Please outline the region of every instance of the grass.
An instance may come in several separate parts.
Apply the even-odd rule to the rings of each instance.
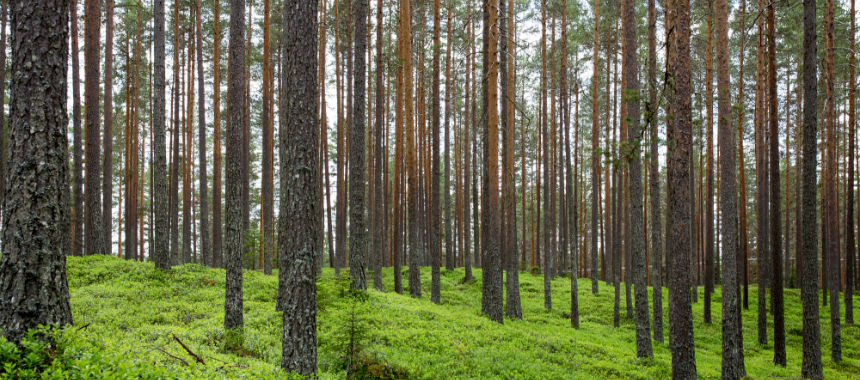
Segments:
[[[632,319],[626,318],[622,297],[622,325],[612,328],[613,289],[601,281],[599,294],[591,295],[590,280],[579,280],[580,329],[570,328],[570,279],[561,277],[552,281],[553,311],[543,309],[543,277],[520,272],[520,282],[524,319],[496,324],[480,314],[481,290],[481,270],[475,270],[476,281],[462,283],[463,270],[441,271],[441,306],[429,302],[430,269],[422,268],[423,299],[393,293],[392,268],[383,271],[385,292],[370,290],[358,316],[365,327],[363,353],[382,365],[403,370],[408,378],[491,378],[654,379],[671,377],[671,356],[666,344],[654,342],[654,359],[642,360],[635,357],[635,329]],[[101,256],[68,258],[69,281],[75,326],[64,333],[70,348],[62,355],[75,366],[93,365],[94,377],[110,378],[105,371],[150,378],[287,378],[279,368],[281,347],[281,315],[274,310],[278,277],[245,270],[244,285],[245,338],[239,349],[227,349],[223,321],[224,271],[190,264],[164,272],[156,271],[151,263],[139,263]],[[801,307],[798,289],[787,289],[785,295],[788,366],[784,368],[772,365],[772,346],[756,344],[756,287],[750,287],[750,310],[744,310],[744,348],[748,378],[799,378],[801,359]],[[318,284],[318,339],[320,378],[325,379],[344,378],[343,353],[344,330],[354,301],[339,294],[339,286],[331,269],[326,268]],[[720,289],[713,296],[713,325],[703,324],[701,287],[699,303],[693,305],[697,367],[701,379],[719,379],[721,367]],[[860,326],[843,324],[843,362],[838,364],[830,360],[829,307],[821,309],[822,352],[826,379],[860,379]],[[173,338],[173,333],[206,361],[206,365],[195,363]],[[188,366],[159,350],[184,359]],[[668,318],[664,313],[665,330],[668,334]]]

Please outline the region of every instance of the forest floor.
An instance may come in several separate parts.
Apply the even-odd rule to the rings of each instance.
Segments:
[[[598,295],[592,295],[590,279],[578,280],[580,329],[570,328],[570,278],[559,277],[552,281],[553,311],[543,308],[543,276],[520,272],[520,284],[524,319],[495,323],[480,314],[481,300],[480,270],[474,270],[476,281],[462,283],[463,269],[441,272],[441,306],[429,302],[430,269],[422,268],[423,299],[410,298],[407,288],[408,269],[404,268],[404,296],[393,292],[392,268],[385,268],[383,274],[385,292],[370,290],[364,302],[344,294],[344,281],[337,281],[333,270],[327,267],[318,283],[318,341],[320,378],[324,379],[345,378],[349,336],[361,345],[358,362],[363,364],[364,373],[405,378],[492,378],[663,379],[671,377],[671,357],[667,344],[654,342],[654,359],[635,359],[635,323],[627,316],[622,284],[620,328],[612,328],[614,289],[601,281]],[[186,378],[287,378],[280,370],[282,317],[275,309],[278,276],[244,271],[244,342],[231,345],[223,330],[224,270],[186,264],[165,272],[156,271],[151,263],[131,262],[107,256],[68,257],[68,272],[75,327],[64,333],[70,344],[63,355],[78,368],[90,365],[99,377]],[[750,287],[750,309],[743,312],[745,364],[749,378],[799,378],[801,361],[801,305],[798,289],[786,289],[785,300],[788,367],[772,365],[772,345],[758,345],[756,337],[756,287]],[[721,297],[719,287],[713,295],[713,325],[703,323],[703,289],[699,287],[699,302],[693,305],[697,369],[701,379],[719,379],[721,371]],[[838,365],[830,360],[830,328],[829,307],[821,307],[822,352],[826,379],[860,379],[860,325],[842,325],[843,361]],[[668,335],[667,294],[664,288],[664,331]],[[175,340],[174,335],[206,363],[200,363]],[[772,339],[771,319],[767,336]],[[855,316],[860,300],[855,298]]]

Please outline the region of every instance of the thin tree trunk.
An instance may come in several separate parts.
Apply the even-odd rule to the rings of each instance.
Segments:
[[[782,264],[780,210],[779,152],[778,123],[777,107],[778,109],[776,66],[775,17],[774,4],[769,3],[767,13],[768,35],[768,76],[769,118],[770,176],[769,180],[770,190],[770,228],[770,242],[772,271],[771,276],[771,285],[773,308],[772,312],[774,321],[774,363],[784,367],[786,362],[783,289],[782,272]]]
[[[103,189],[102,206],[103,212],[101,229],[104,233],[104,246],[105,254],[112,255],[112,236],[113,176],[113,82],[113,38],[114,32],[113,28],[114,4],[113,0],[105,0],[105,14],[106,32],[104,66],[104,103],[103,114],[105,126],[103,140],[104,149],[103,166]]]
[[[847,196],[846,203],[846,223],[845,278],[844,296],[845,308],[845,323],[850,325],[854,323],[853,310],[853,302],[855,255],[856,250],[855,243],[854,218],[854,181],[855,139],[855,96],[856,92],[855,73],[855,14],[855,1],[851,0],[850,42],[849,63],[849,78],[848,121],[849,136],[848,159],[848,183],[846,187]]]
[[[704,250],[705,254],[705,267],[704,280],[705,284],[704,301],[704,322],[709,325],[712,319],[711,314],[711,295],[714,285],[714,218],[713,213],[714,207],[714,191],[713,164],[714,158],[713,145],[713,38],[714,0],[709,0],[708,4],[706,48],[705,56],[706,60],[705,86],[706,108],[706,122],[705,131],[707,135],[706,142],[706,185],[706,198],[703,203],[705,210],[704,214],[705,228]]]
[[[220,16],[219,1],[213,2],[214,21],[213,32],[214,36],[213,41],[213,85],[214,89],[213,96],[213,125],[214,133],[213,138],[214,142],[213,185],[213,198],[212,265],[215,267],[222,267],[222,214],[221,207],[222,185],[221,162],[222,155],[221,150],[221,113],[220,98],[221,92],[220,87],[221,83],[220,74],[220,31],[219,22]]]
[[[597,103],[598,105],[598,76],[596,72],[592,74],[592,138],[591,151],[592,169],[591,180],[592,186],[591,193],[591,257],[590,274],[592,286],[591,292],[596,295],[598,291],[598,281],[596,269],[598,264],[598,252],[597,248],[598,228],[598,197],[600,183],[598,178],[599,174],[600,156],[598,149],[598,142],[599,134],[594,132],[598,130]],[[593,66],[598,67],[599,57],[598,51],[599,47],[599,0],[594,0],[594,13],[595,17],[593,51]]]
[[[825,100],[826,104],[824,114],[827,131],[826,140],[825,187],[824,185],[825,197],[824,205],[826,218],[821,221],[827,230],[827,239],[823,240],[825,244],[823,254],[827,256],[826,282],[830,297],[831,353],[831,359],[835,362],[840,362],[842,358],[839,301],[838,297],[841,283],[840,276],[839,233],[838,229],[837,186],[836,118],[834,92],[834,0],[827,0],[824,21],[825,38],[826,42],[825,59],[825,81],[826,87]]]
[[[85,0],[85,117],[86,129],[85,140],[85,164],[86,173],[85,194],[86,198],[85,225],[85,254],[103,254],[105,250],[101,227],[102,226],[99,177],[100,145],[99,111],[100,97],[99,85],[100,37],[100,0]]]

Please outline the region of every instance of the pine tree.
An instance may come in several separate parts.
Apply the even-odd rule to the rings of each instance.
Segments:
[[[803,121],[802,182],[802,233],[799,271],[801,275],[801,297],[803,308],[803,355],[801,376],[805,378],[823,379],[823,371],[821,357],[818,294],[818,269],[817,253],[818,249],[817,206],[817,122],[817,98],[818,94],[817,77],[816,12],[816,0],[803,0]]]
[[[29,329],[44,325],[62,326],[72,323],[65,263],[64,238],[68,222],[66,193],[68,188],[67,89],[69,0],[42,0],[16,4],[12,8],[11,45],[17,47],[12,49],[11,64],[12,78],[9,123],[10,138],[8,169],[8,191],[2,202],[4,211],[2,249],[3,255],[0,260],[0,311],[0,330],[8,341],[19,343]]]
[[[646,270],[646,254],[644,220],[641,156],[639,121],[640,123],[639,104],[640,100],[637,46],[638,42],[636,30],[636,24],[635,8],[633,0],[625,0],[622,9],[624,48],[623,52],[625,64],[623,68],[625,83],[623,88],[625,107],[630,131],[624,153],[628,164],[630,182],[630,215],[632,247],[630,247],[632,259],[632,278],[635,283],[635,303],[636,307],[635,316],[637,357],[644,358],[653,357],[650,329],[650,321],[648,303]],[[632,280],[628,277],[628,283]]]
[[[715,28],[717,43],[716,49],[718,105],[718,139],[720,155],[720,216],[722,228],[721,247],[723,260],[726,264],[721,272],[722,298],[722,380],[737,380],[745,376],[744,357],[742,338],[742,330],[740,325],[741,311],[740,306],[737,258],[738,254],[738,230],[737,209],[735,137],[731,122],[732,118],[730,91],[727,18],[727,0],[715,0]]]
[[[153,123],[153,148],[155,152],[153,164],[155,218],[154,235],[155,239],[152,254],[156,267],[160,269],[166,269],[170,267],[170,260],[168,248],[168,205],[165,130],[164,112],[154,112]],[[165,110],[165,75],[164,0],[154,0],[154,37],[153,100],[152,109],[157,110]]]
[[[692,196],[690,171],[692,143],[690,63],[690,9],[688,0],[672,0],[666,3],[673,30],[669,43],[668,66],[668,74],[673,84],[672,109],[668,140],[674,148],[668,160],[668,187],[667,224],[671,226],[667,238],[667,252],[671,261],[670,290],[670,349],[672,353],[672,369],[673,379],[696,379],[695,351],[693,343],[693,333],[690,286],[691,288],[690,260],[691,245],[688,237],[692,220],[689,207]]]
[[[768,70],[769,126],[770,201],[770,232],[771,266],[771,287],[773,307],[772,311],[774,322],[774,363],[784,367],[786,363],[783,291],[782,270],[781,234],[780,227],[780,191],[779,168],[778,120],[777,110],[778,103],[777,94],[776,62],[775,53],[776,48],[775,35],[775,25],[774,4],[769,3],[767,13],[768,37]]]
[[[106,32],[104,66],[104,104],[103,108],[104,130],[103,143],[104,147],[103,168],[103,189],[102,206],[103,212],[101,229],[104,233],[104,252],[110,256],[112,249],[112,234],[113,176],[113,72],[113,49],[114,27],[113,23],[114,9],[114,0],[105,0],[105,26]]]
[[[224,262],[226,269],[225,316],[224,329],[239,329],[243,328],[242,258],[244,235],[242,223],[242,142],[244,107],[235,106],[243,103],[245,92],[245,83],[243,75],[245,60],[244,48],[245,0],[231,0],[229,56],[229,104],[234,105],[229,107],[229,115],[226,140],[227,144],[225,208],[226,212],[225,229],[225,251]],[[315,19],[311,13],[310,19]]]
[[[85,0],[85,121],[86,125],[85,144],[85,178],[85,208],[85,254],[104,254],[104,241],[102,236],[101,223],[102,223],[98,164],[100,160],[100,141],[99,115],[100,93],[99,89],[100,33],[100,0]]]
[[[317,372],[316,306],[316,257],[321,254],[322,225],[321,198],[317,189],[323,184],[319,177],[317,148],[318,143],[317,84],[317,60],[315,48],[317,41],[317,0],[292,3],[284,1],[282,51],[282,62],[279,116],[280,193],[282,198],[279,211],[279,267],[282,274],[279,283],[282,293],[286,295],[283,310],[282,358],[281,366],[285,371],[311,377]]]

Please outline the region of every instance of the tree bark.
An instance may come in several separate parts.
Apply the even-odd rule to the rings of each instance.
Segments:
[[[848,183],[846,187],[847,196],[846,203],[846,218],[845,281],[844,295],[845,309],[845,323],[850,325],[854,323],[853,310],[853,301],[855,256],[856,249],[855,244],[854,217],[854,177],[855,143],[855,96],[856,92],[855,73],[855,11],[855,1],[851,0],[851,19],[849,40],[850,44],[849,61],[849,79],[848,120],[849,137],[848,174]]]
[[[598,142],[599,134],[592,132],[592,137],[591,146],[592,150],[591,155],[592,164],[591,183],[592,187],[591,192],[591,257],[590,274],[592,287],[591,291],[595,296],[598,291],[598,281],[596,268],[598,264],[597,237],[598,239],[598,207],[599,177],[600,155],[598,149]],[[599,47],[599,0],[594,0],[594,14],[595,18],[593,46],[593,66],[598,67],[599,57],[598,51]],[[598,107],[598,76],[596,72],[592,74],[592,131],[598,131],[598,119],[597,115]]]
[[[103,140],[104,149],[103,166],[103,192],[102,203],[103,215],[101,228],[104,233],[104,249],[106,254],[112,254],[112,219],[113,193],[112,189],[113,181],[113,85],[113,45],[114,27],[113,23],[114,9],[114,0],[105,0],[105,17],[106,31],[104,69],[104,103],[103,114],[105,126]]]
[[[279,213],[279,284],[284,295],[282,349],[281,367],[288,372],[292,371],[304,376],[313,376],[317,371],[316,300],[316,257],[321,254],[322,224],[321,199],[317,190],[321,184],[318,168],[318,163],[317,67],[316,46],[317,42],[317,0],[292,3],[285,0],[283,10],[282,62],[279,116],[280,193],[282,198]]]
[[[730,92],[729,61],[727,16],[728,8],[726,0],[716,0],[715,5],[716,34],[717,42],[716,50],[718,98],[718,139],[720,155],[720,219],[722,227],[721,249],[724,265],[721,273],[722,293],[722,380],[736,380],[746,376],[745,372],[742,333],[740,322],[741,314],[739,292],[738,271],[740,267],[737,265],[738,247],[737,193],[736,184],[736,147],[734,131],[731,124],[732,116]]]
[[[777,95],[775,24],[775,15],[773,3],[769,3],[767,11],[768,37],[768,78],[769,116],[770,176],[769,180],[770,190],[770,212],[771,268],[771,287],[773,307],[772,311],[774,322],[774,363],[784,367],[786,362],[782,268],[780,209],[779,150],[778,133],[778,123],[779,119],[777,113],[778,102]]]
[[[827,237],[824,241],[823,254],[827,256],[827,268],[825,272],[825,280],[828,286],[830,300],[831,358],[834,362],[840,362],[842,358],[839,301],[838,297],[841,286],[839,240],[837,198],[837,183],[836,118],[834,92],[835,81],[834,70],[834,0],[826,0],[824,24],[826,45],[824,65],[825,65],[825,83],[826,87],[824,116],[827,130],[826,141],[826,152],[824,196],[825,218],[821,223],[825,225]]]
[[[693,331],[690,288],[691,284],[691,276],[689,271],[691,246],[689,236],[691,228],[690,201],[692,196],[690,170],[692,143],[691,103],[690,90],[690,9],[688,0],[671,0],[667,7],[673,30],[669,43],[668,70],[673,86],[672,112],[668,140],[673,149],[668,161],[668,215],[669,233],[667,237],[669,257],[671,258],[670,295],[670,349],[672,353],[672,369],[673,379],[696,379],[695,351],[693,343]]]
[[[155,209],[155,239],[152,254],[156,268],[165,269],[170,268],[170,261],[168,247],[168,229],[169,225],[168,212],[167,178],[166,159],[165,128],[164,112],[154,112],[153,123],[154,149],[155,153],[153,165],[154,179],[154,197],[153,201]],[[165,85],[164,28],[164,0],[154,0],[154,49],[153,110],[165,110],[165,98],[164,89]]]
[[[711,297],[714,286],[714,192],[713,163],[714,159],[713,144],[713,42],[714,0],[709,0],[708,4],[706,48],[706,71],[705,75],[706,119],[705,132],[707,136],[706,141],[706,189],[706,198],[703,203],[705,210],[704,214],[705,230],[704,249],[705,253],[704,274],[705,289],[704,296],[704,322],[709,325],[712,319],[711,314]]]
[[[823,379],[823,371],[821,358],[818,293],[818,266],[817,253],[818,249],[817,206],[817,141],[817,98],[818,94],[817,77],[816,0],[803,0],[803,112],[802,191],[802,232],[800,261],[801,287],[801,297],[803,309],[803,352],[801,376],[805,378]]]
[[[227,128],[227,144],[225,209],[226,213],[225,230],[225,265],[226,269],[225,316],[224,323],[225,329],[241,329],[244,325],[243,320],[242,257],[244,238],[242,207],[242,155],[244,115],[245,108],[237,105],[243,104],[246,89],[243,75],[245,64],[244,44],[245,14],[245,0],[231,0],[229,59],[229,105],[229,118]],[[305,17],[315,21],[315,13]],[[313,268],[313,261],[308,264]],[[297,50],[290,55],[298,54]],[[311,35],[312,31],[305,35]]]
[[[11,62],[12,79],[11,83],[9,160],[7,169],[8,191],[2,202],[6,214],[3,220],[2,256],[0,262],[0,328],[7,340],[19,343],[29,329],[44,325],[60,326],[73,323],[66,274],[64,245],[68,222],[67,208],[68,197],[64,195],[68,190],[67,83],[69,2],[65,0],[44,0],[16,4],[12,9],[11,45],[15,47],[12,51]]]
[[[214,20],[213,33],[213,85],[214,89],[213,96],[213,127],[214,131],[213,184],[212,194],[213,200],[212,240],[212,265],[215,267],[222,267],[222,212],[221,207],[222,185],[221,159],[222,155],[221,148],[221,113],[220,98],[221,92],[220,87],[221,83],[220,74],[220,26],[219,28],[220,15],[219,0],[213,3]]]
[[[650,214],[651,254],[652,274],[651,278],[653,291],[653,336],[656,341],[663,342],[664,338],[663,328],[662,279],[663,246],[662,240],[660,188],[658,149],[658,135],[657,114],[658,110],[657,97],[656,58],[656,17],[655,0],[648,0],[648,22],[649,36],[648,47],[649,53],[648,64],[649,100],[646,104],[646,117],[650,134],[650,169],[649,176],[651,210]]]
[[[624,0],[622,13],[624,45],[623,53],[624,59],[623,75],[625,79],[624,94],[628,123],[630,131],[628,135],[627,146],[624,153],[629,167],[631,232],[632,279],[635,284],[635,316],[637,357],[644,358],[653,358],[653,353],[651,341],[646,274],[646,251],[645,241],[642,176],[641,162],[640,133],[639,126],[640,118],[639,107],[640,101],[638,64],[636,24],[635,6],[633,0]]]
[[[86,205],[85,220],[85,254],[104,254],[104,240],[102,236],[101,223],[102,223],[98,164],[100,160],[100,144],[99,115],[100,93],[99,89],[100,33],[100,0],[85,0],[85,121],[86,125],[85,146],[85,174],[86,178],[85,187]]]

